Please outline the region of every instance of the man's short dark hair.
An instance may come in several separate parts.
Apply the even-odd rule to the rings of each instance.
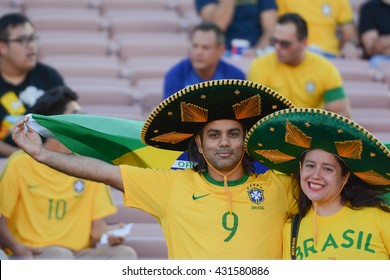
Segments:
[[[38,99],[35,105],[31,108],[31,112],[37,114],[49,116],[50,115],[59,115],[65,113],[67,105],[71,101],[77,101],[78,97],[77,93],[68,87],[66,86],[58,86],[47,91]]]
[[[7,41],[7,40],[9,36],[9,28],[13,28],[18,26],[23,25],[26,23],[30,23],[31,25],[31,21],[24,15],[20,13],[8,13],[10,14],[6,14],[0,18],[0,41]]]
[[[197,144],[196,143],[195,139],[197,136],[193,136],[189,143],[188,150],[188,158],[192,165],[192,169],[197,172],[200,173],[207,172],[208,170],[208,165],[204,157],[204,155],[199,152],[199,149]],[[253,158],[248,154],[244,151],[244,156],[242,161],[242,165],[246,174],[250,175],[255,173],[255,169],[254,162]],[[203,132],[204,126],[198,131],[197,135],[199,135],[202,140],[203,137]],[[247,131],[246,127],[241,123],[243,131]]]
[[[208,31],[212,31],[215,33],[218,45],[224,45],[225,43],[225,34],[221,28],[216,24],[212,22],[206,21],[204,21],[194,27],[191,32],[190,37],[191,38],[192,38],[195,32],[198,31],[202,31],[206,32]]]
[[[282,15],[278,18],[277,23],[281,25],[291,23],[295,25],[297,30],[297,34],[298,38],[300,41],[307,38],[308,36],[308,27],[306,21],[299,14],[295,13],[287,13]]]

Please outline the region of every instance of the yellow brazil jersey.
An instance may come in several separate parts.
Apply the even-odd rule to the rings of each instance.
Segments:
[[[309,51],[306,51],[304,59],[300,65],[296,66],[292,66],[279,62],[275,52],[256,58],[252,63],[248,75],[248,80],[262,84],[271,88],[284,96],[288,99],[297,107],[324,108],[324,104],[337,99],[345,98],[345,93],[343,89],[341,76],[335,66],[325,58]]]
[[[285,222],[287,212],[294,211],[296,207],[292,194],[292,178],[285,175],[277,175],[271,171],[259,175],[245,176],[239,180],[229,182],[229,189],[232,196],[232,207],[230,212],[227,194],[224,189],[223,182],[214,181],[207,175],[202,175],[190,169],[182,170],[160,170],[144,169],[128,166],[120,166],[125,186],[125,205],[141,209],[157,217],[161,224],[166,239],[169,259],[280,259],[282,255],[282,228]]]
[[[300,14],[306,21],[308,25],[308,41],[309,45],[318,47],[322,50],[335,55],[339,54],[339,42],[337,36],[337,26],[347,23],[353,23],[353,12],[349,0],[312,0],[308,1],[298,0],[277,0],[278,12],[280,15],[288,12],[294,12]]]
[[[376,208],[367,208],[359,210],[353,210],[347,207],[343,207],[339,212],[334,215],[326,217],[317,216],[317,243],[314,242],[314,215],[313,211],[309,211],[307,215],[301,220],[300,227],[298,234],[296,255],[298,259],[318,259],[327,260],[331,259],[354,260],[386,260],[390,259],[390,213],[382,211]],[[285,224],[283,231],[283,259],[290,259],[290,248],[291,222]]]
[[[109,187],[98,183],[83,180],[66,175],[37,162],[22,151],[15,153],[10,157],[0,180],[0,213],[7,218],[10,230],[15,239],[25,245],[36,247],[55,245],[67,247],[76,250],[86,248],[91,246],[90,236],[92,220],[102,218],[117,211],[112,199]]]

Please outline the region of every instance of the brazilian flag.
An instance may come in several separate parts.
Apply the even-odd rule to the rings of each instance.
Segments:
[[[37,114],[30,114],[30,118],[27,125],[44,137],[55,138],[74,153],[99,159],[115,165],[124,164],[148,168],[153,168],[170,169],[175,166],[188,167],[188,161],[184,160],[180,162],[183,157],[183,152],[158,149],[143,143],[140,138],[140,133],[144,123],[140,121],[92,115],[78,114],[68,114],[49,116],[45,116]]]
[[[49,116],[45,116],[37,114],[29,114],[30,118],[27,125],[44,137],[55,138],[74,153],[102,160],[115,165],[126,164],[140,167],[166,169],[184,169],[193,167],[189,161],[187,152],[176,151],[160,149],[144,144],[139,137],[144,123],[140,121],[102,116],[81,114],[68,114]],[[255,162],[255,172],[260,173],[264,173],[268,168],[258,162]]]

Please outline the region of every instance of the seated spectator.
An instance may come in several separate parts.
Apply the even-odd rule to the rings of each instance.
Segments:
[[[308,43],[309,49],[330,58],[339,57],[344,57],[350,59],[355,59],[361,57],[361,52],[359,45],[357,30],[353,16],[353,11],[349,0],[308,1],[296,0],[276,0],[278,7],[279,16],[285,13],[298,13],[304,18],[307,23],[309,32],[308,39]]]
[[[57,71],[51,67],[38,62],[38,38],[31,22],[24,15],[16,13],[11,13],[3,16],[0,20],[0,123],[0,156],[7,157],[18,150],[11,137],[11,130],[15,121],[25,114],[29,112],[31,108],[39,97],[48,89],[64,84],[63,79]]]
[[[233,39],[244,39],[250,42],[251,49],[261,51],[269,45],[269,37],[275,24],[277,16],[277,8],[275,0],[242,1],[228,0],[196,0],[195,3],[197,12],[203,20],[215,22],[225,33],[227,38],[226,43],[227,50],[231,51],[231,44]]]
[[[189,52],[189,58],[184,59],[174,66],[166,73],[164,83],[164,99],[187,86],[210,80],[223,79],[245,79],[245,74],[240,69],[233,65],[229,64],[221,59],[225,50],[225,39],[223,31],[216,25],[210,22],[203,22],[194,28],[190,36],[191,44]]]
[[[367,2],[361,6],[359,20],[359,32],[360,38],[364,51],[366,57],[370,59],[370,64],[372,68],[378,68],[379,64],[384,61],[390,61],[390,0],[373,0]]]
[[[325,58],[320,55],[307,50],[307,24],[301,16],[295,13],[288,13],[279,17],[271,40],[275,48],[275,52],[258,57],[252,62],[248,75],[249,80],[268,86],[286,97],[297,107],[322,108],[349,117],[351,113],[349,100],[346,95],[343,88],[341,76],[335,66]]]
[[[121,244],[125,240],[121,237],[109,236],[109,245],[94,247],[94,243],[99,242],[102,234],[112,229],[118,228],[122,225],[107,225],[103,217],[116,213],[116,208],[112,201],[110,190],[108,186],[98,183],[73,177],[57,171],[39,163],[21,150],[10,156],[2,174],[0,181],[0,238],[6,251],[14,258],[27,259],[136,259],[136,253],[132,248]],[[77,101],[78,95],[67,87],[61,86],[48,91],[37,100],[32,112],[44,115],[71,114],[80,112],[81,108]],[[46,138],[44,145],[47,149],[67,153],[71,152],[56,139]]]

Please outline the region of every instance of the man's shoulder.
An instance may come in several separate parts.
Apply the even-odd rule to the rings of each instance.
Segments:
[[[45,63],[39,62],[35,65],[37,66],[33,68],[33,71],[41,71],[50,72],[54,72],[58,73],[58,72],[54,67],[47,64]]]
[[[257,57],[253,59],[251,65],[266,65],[270,66],[271,65],[275,65],[275,66],[279,64],[276,54],[274,51],[268,53]]]
[[[326,65],[330,67],[336,67],[330,59],[323,56],[319,54],[315,53],[311,51],[306,51],[306,58],[309,62],[318,64],[322,65]]]
[[[237,74],[245,75],[242,69],[233,64],[222,59],[219,62],[219,69],[224,71],[227,72],[233,72]]]
[[[198,12],[205,6],[209,4],[216,4],[219,2],[216,0],[194,0],[194,4],[196,9]]]
[[[63,78],[59,71],[52,66],[40,62],[31,70],[30,75],[32,80],[34,80],[38,81],[43,80],[52,84],[51,86],[62,85],[64,84]]]
[[[168,72],[172,72],[181,71],[188,69],[192,69],[191,62],[189,58],[184,58],[172,66],[168,71]]]
[[[374,0],[372,1],[367,1],[365,2],[361,5],[361,9],[376,8],[378,8],[382,2],[381,0]]]

